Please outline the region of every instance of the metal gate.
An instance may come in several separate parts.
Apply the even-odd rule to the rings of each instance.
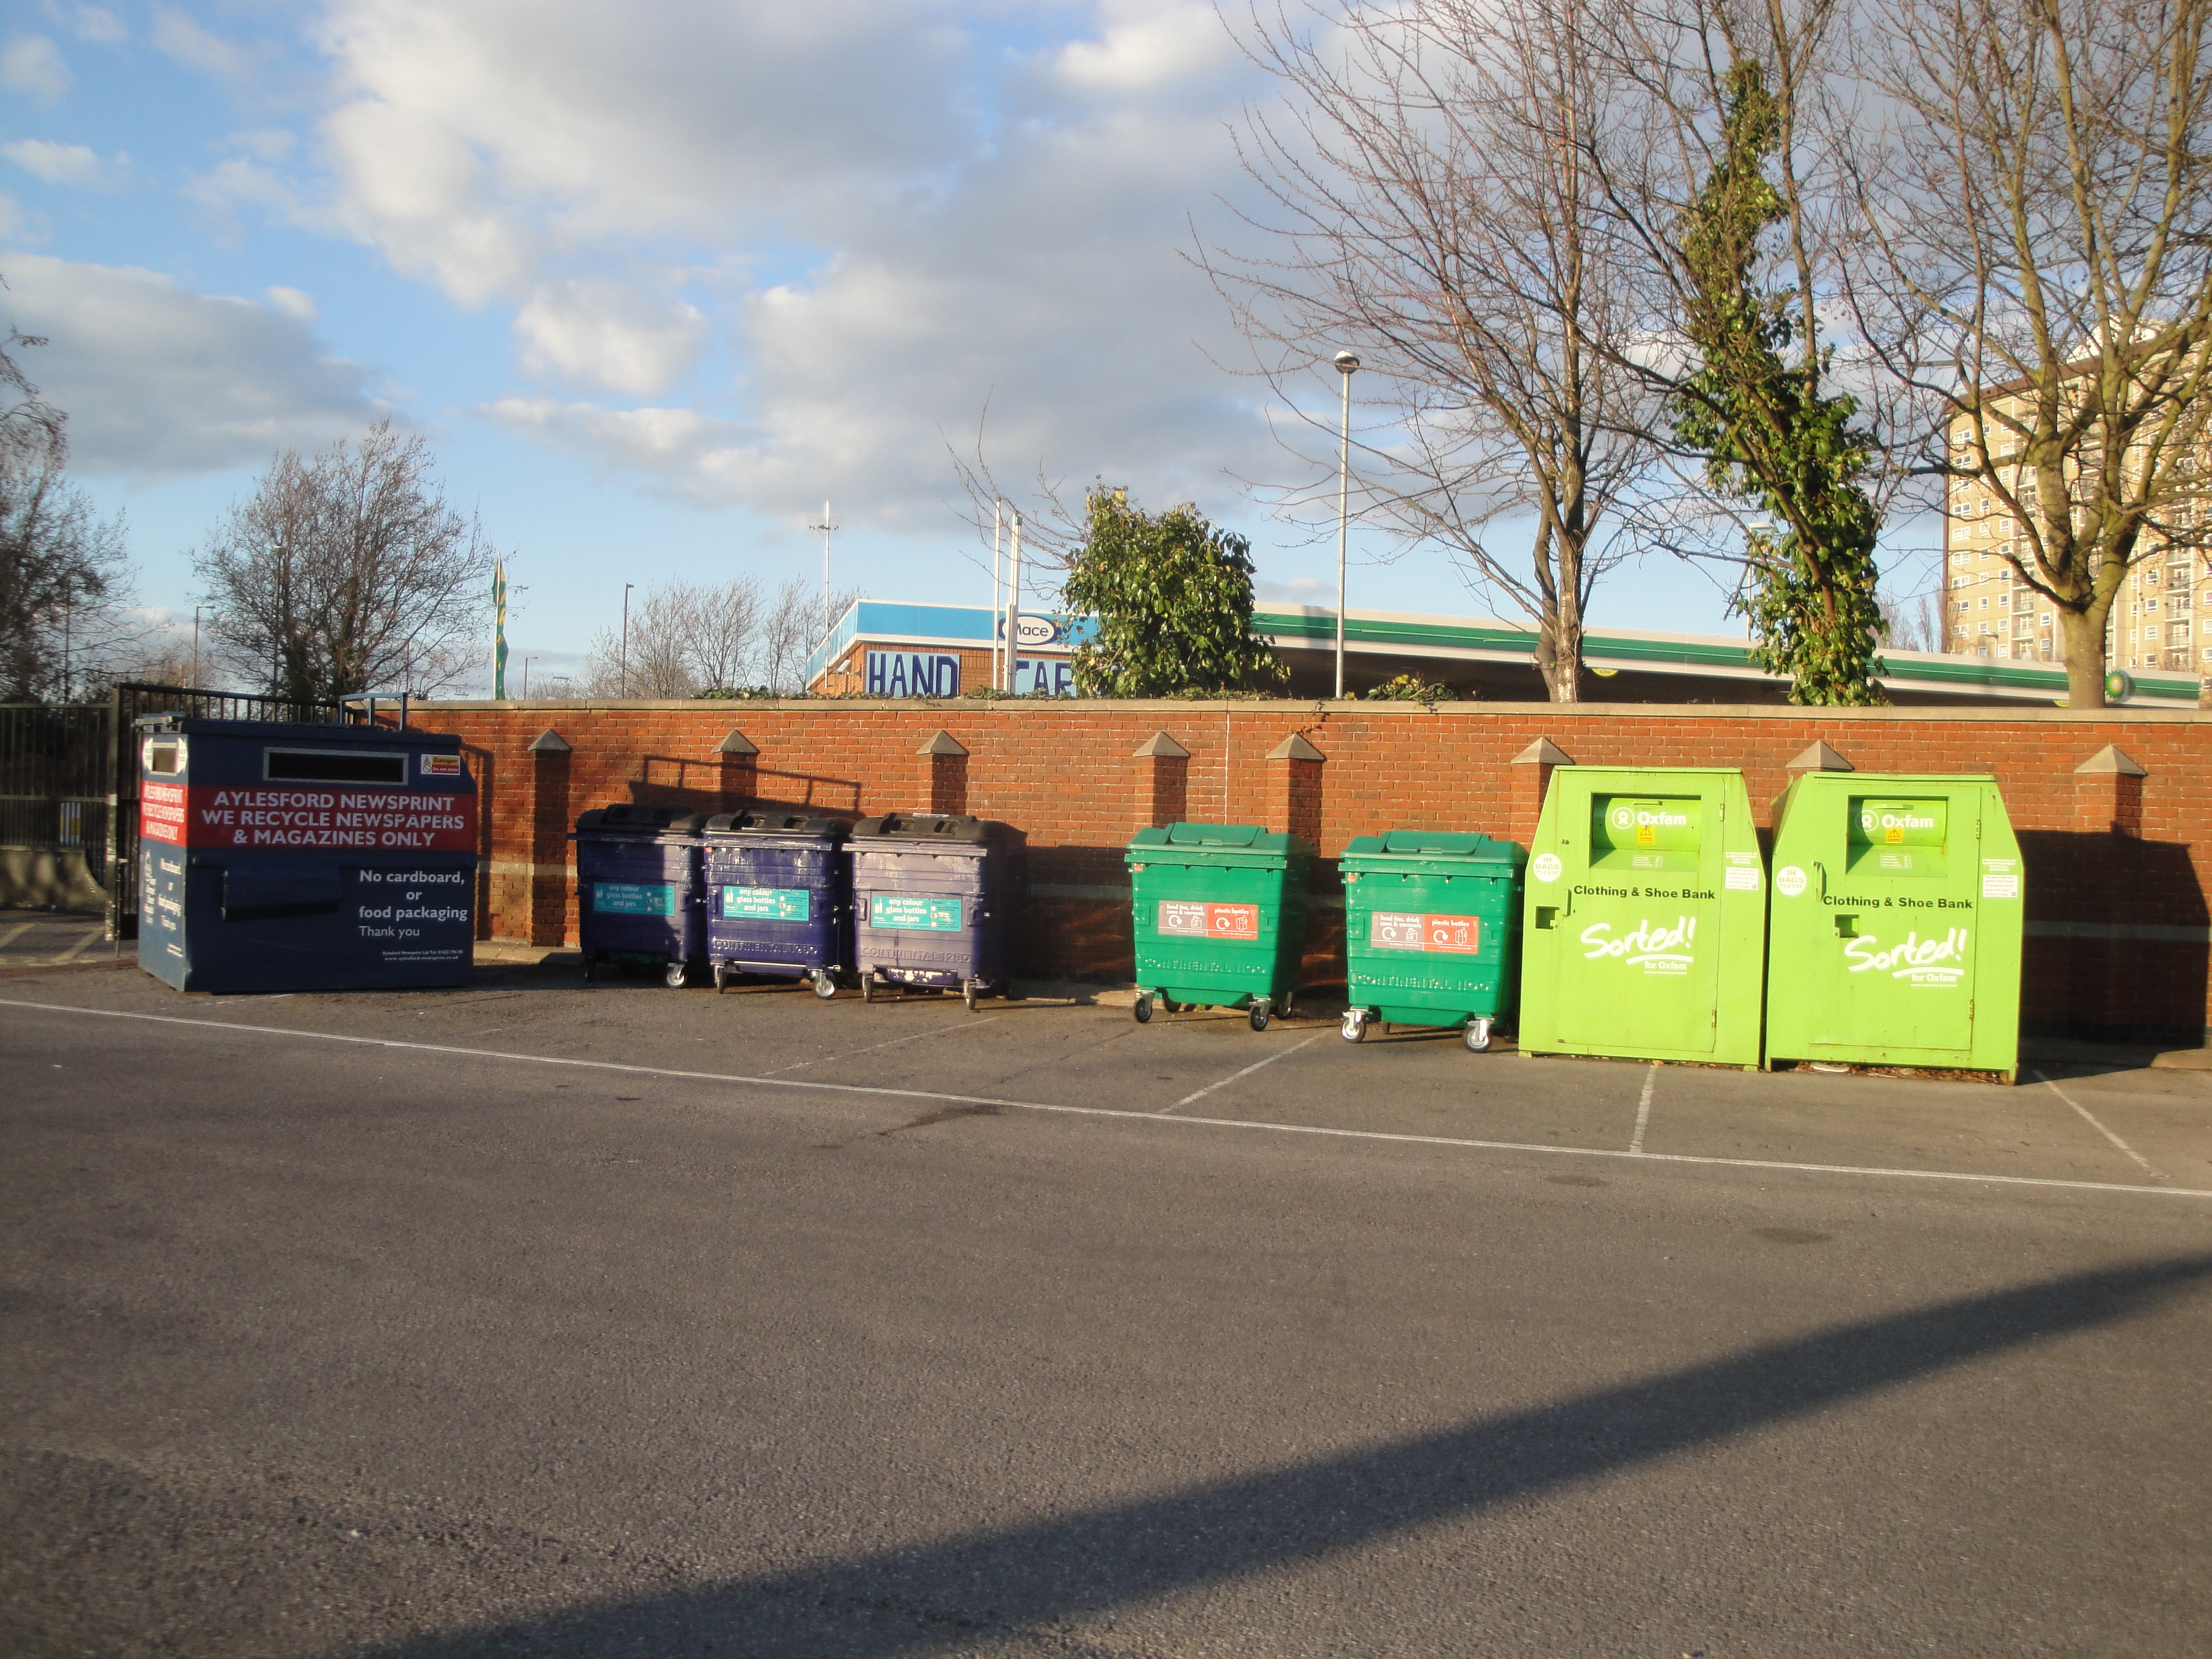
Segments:
[[[273,696],[224,692],[127,682],[115,686],[106,708],[106,802],[105,883],[110,939],[135,939],[138,926],[138,801],[139,767],[134,733],[134,720],[147,714],[173,714],[189,718],[327,724],[343,723],[347,715],[339,702],[292,699]]]
[[[112,705],[0,705],[0,905],[75,909],[100,908],[106,894],[113,779]]]

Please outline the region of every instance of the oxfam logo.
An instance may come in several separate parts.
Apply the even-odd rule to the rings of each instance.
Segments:
[[[1878,815],[1871,809],[1862,811],[1861,823],[1863,830],[1870,832],[1878,828],[1884,830],[1931,830],[1935,828],[1935,819],[1931,817],[1913,813],[1909,811],[1883,811]]]
[[[1613,827],[1619,829],[1627,829],[1634,826],[1636,816],[1632,809],[1624,805],[1615,807],[1610,816],[1610,821]]]

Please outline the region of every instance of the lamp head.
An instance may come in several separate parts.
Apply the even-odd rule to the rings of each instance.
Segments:
[[[1340,373],[1348,377],[1360,368],[1360,360],[1350,350],[1343,350],[1335,355],[1333,360],[1334,365]]]

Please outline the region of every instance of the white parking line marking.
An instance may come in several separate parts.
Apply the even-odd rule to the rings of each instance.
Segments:
[[[0,933],[0,949],[4,949],[32,927],[33,923],[26,922],[16,925],[4,933]]]
[[[2130,1146],[2069,1096],[2047,1074],[2037,1068],[2033,1074],[2111,1143],[2154,1178],[2161,1181],[2167,1179]]]
[[[1869,1176],[2118,1194],[2212,1199],[2212,1189],[1962,1172],[1733,1158],[1687,1154],[1631,1153],[1604,1148],[1509,1142],[1254,1121],[1164,1116],[1159,1113],[968,1096],[941,1091],[713,1073],[269,1027],[2,998],[0,1005],[51,1013],[106,1018],[498,1060],[738,1085],[980,1106],[1156,1124],[1170,1121],[1176,1125],[1469,1150],[1630,1160],[1644,1163],[1837,1176]]]
[[[74,945],[53,959],[53,965],[59,965],[71,961],[102,936],[101,931],[94,930],[83,934]]]
[[[1629,1150],[1631,1155],[1643,1156],[1644,1139],[1660,1063],[1654,1060],[1649,1070],[1642,1088],[1634,1128]]]
[[[1165,1108],[1160,1109],[1160,1115],[1174,1111],[1245,1077],[1318,1041],[1322,1033],[1310,1037],[1289,1048],[1279,1050],[1225,1078],[1200,1089]]]
[[[1005,1016],[993,1016],[981,1020],[969,1021],[889,1040],[855,1049],[779,1067],[766,1075],[775,1077],[783,1073],[833,1061],[925,1038],[969,1030],[996,1022]]]

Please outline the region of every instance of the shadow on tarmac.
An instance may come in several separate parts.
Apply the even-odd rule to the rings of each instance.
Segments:
[[[1074,1637],[1068,1622],[1113,1608],[1344,1552],[1829,1408],[1944,1369],[2148,1314],[2212,1277],[2212,1255],[2194,1255],[2058,1279],[1846,1326],[1639,1382],[1394,1443],[1015,1528],[774,1574],[584,1605],[535,1619],[347,1652],[381,1659],[566,1659],[566,1656],[743,1654],[752,1659],[891,1655],[1017,1631]]]

